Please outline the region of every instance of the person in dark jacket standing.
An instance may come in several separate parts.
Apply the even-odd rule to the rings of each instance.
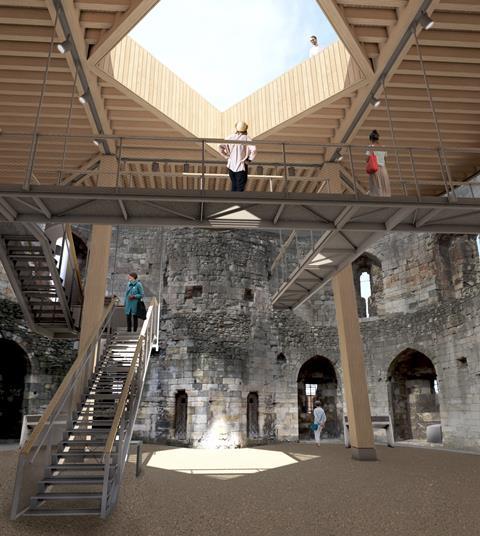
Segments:
[[[129,282],[126,290],[124,304],[127,321],[127,331],[132,332],[132,318],[133,320],[133,331],[136,332],[138,327],[138,315],[137,317],[138,302],[144,297],[144,290],[142,285],[138,278],[137,273],[133,272],[128,275]]]

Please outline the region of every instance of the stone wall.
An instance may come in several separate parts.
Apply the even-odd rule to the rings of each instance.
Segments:
[[[270,306],[276,280],[269,268],[279,249],[278,234],[264,232],[120,227],[113,230],[108,291],[123,297],[127,272],[138,271],[148,297],[162,294],[161,351],[152,357],[136,434],[149,441],[171,441],[175,439],[175,396],[184,390],[188,398],[187,443],[198,445],[247,445],[247,394],[258,393],[260,440],[297,440],[299,431],[299,371],[309,359],[322,355],[332,364],[337,380],[337,392],[333,394],[334,383],[330,381],[325,395],[330,413],[338,419],[331,435],[341,432],[344,406],[332,287],[327,286],[295,312],[277,311]],[[447,446],[480,450],[480,266],[474,237],[399,233],[386,236],[359,260],[357,274],[373,259],[371,317],[361,320],[372,414],[385,415],[391,412],[392,385],[389,371],[396,356],[409,349],[421,352],[432,361],[437,375],[439,412]],[[19,342],[31,361],[28,395],[28,411],[33,414],[45,407],[73,359],[74,352],[70,343],[44,339],[28,331],[7,286],[0,275],[0,288],[9,299],[0,301],[1,336]],[[410,407],[416,408],[418,438],[423,435],[427,412],[421,402],[428,393],[419,385],[410,385]],[[296,253],[290,253],[289,264],[308,249],[308,238],[295,244]],[[90,228],[81,226],[75,232],[87,242]]]
[[[276,439],[295,440],[298,436],[298,374],[302,365],[313,356],[324,356],[333,364],[338,380],[337,428],[340,432],[343,413],[342,375],[330,288],[325,289],[321,297],[316,296],[316,306],[323,303],[331,314],[325,323],[315,322],[312,303],[302,307],[298,313],[278,312],[271,309],[268,267],[278,248],[277,238],[270,234],[241,231],[194,231],[186,229],[169,232],[166,237],[166,264],[163,277],[165,302],[162,315],[162,349],[151,365],[138,432],[144,438],[163,442],[174,437],[175,394],[183,389],[188,395],[188,437],[191,444],[220,444],[233,445],[246,443],[246,404],[249,391],[259,393],[259,433],[264,440]],[[437,237],[396,235],[386,239],[369,252],[381,262],[383,278],[377,285],[384,296],[378,296],[377,316],[361,320],[372,410],[377,415],[390,414],[388,369],[397,355],[409,348],[423,352],[433,362],[438,378],[440,411],[446,445],[461,448],[480,449],[479,361],[480,329],[478,286],[478,257],[464,259],[472,286],[461,284],[453,302],[448,290],[449,275],[436,278],[438,243]],[[457,241],[470,252],[471,238],[458,236]],[[414,258],[414,251],[422,251],[422,266]],[[245,299],[245,289],[253,290],[253,302]],[[418,303],[412,298],[418,288]],[[408,265],[402,259],[403,254],[411,261]]]
[[[0,299],[0,338],[14,342],[20,346],[27,356],[29,363],[29,372],[26,378],[25,401],[24,406],[26,413],[31,414],[42,413],[60,384],[74,359],[76,355],[72,341],[52,340],[33,333],[27,328],[19,306],[10,300]],[[0,359],[8,359],[9,356],[1,355]]]

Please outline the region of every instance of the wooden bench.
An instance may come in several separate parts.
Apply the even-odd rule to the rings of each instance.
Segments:
[[[389,416],[372,416],[371,419],[373,429],[384,429],[386,433],[387,441],[388,446],[393,448],[394,446],[393,427]],[[350,448],[350,436],[349,429],[348,416],[344,416],[344,440],[346,448]]]

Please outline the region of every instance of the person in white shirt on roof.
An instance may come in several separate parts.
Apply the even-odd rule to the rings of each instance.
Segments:
[[[255,145],[249,144],[222,144],[218,147],[221,153],[227,160],[227,166],[232,186],[231,191],[244,191],[248,178],[248,163],[254,159],[256,155],[256,149]],[[243,141],[247,142],[252,140],[247,135],[248,125],[243,121],[238,121],[235,125],[236,132],[228,137],[227,140]]]
[[[323,48],[318,45],[317,37],[313,34],[310,38],[310,41],[312,45],[309,52],[309,56],[310,58],[319,54],[323,49]]]

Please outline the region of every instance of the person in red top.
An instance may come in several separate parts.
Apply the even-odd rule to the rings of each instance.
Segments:
[[[380,136],[377,130],[373,130],[369,136],[370,145],[366,153],[368,162],[368,158],[372,153],[376,156],[378,164],[378,171],[374,173],[369,173],[369,194],[373,196],[391,196],[391,188],[389,176],[386,166],[385,159],[387,155],[386,151],[381,149],[380,142]]]

